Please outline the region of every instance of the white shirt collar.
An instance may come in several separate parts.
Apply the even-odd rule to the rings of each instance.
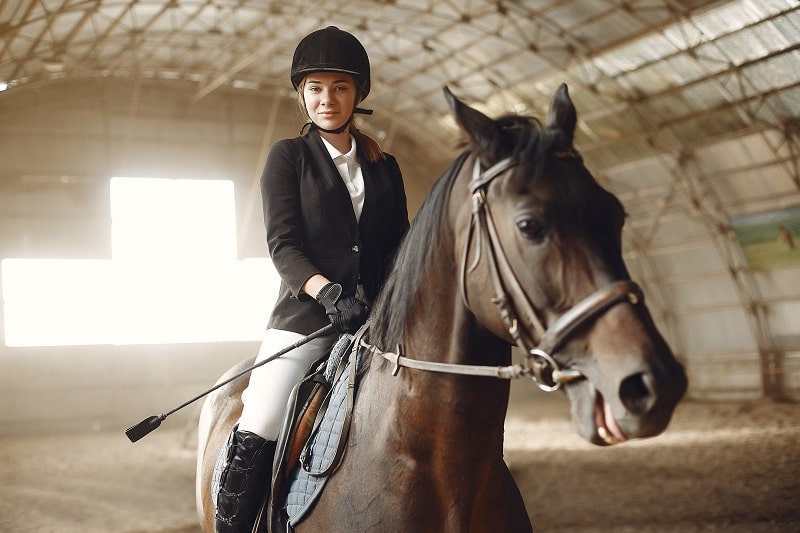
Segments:
[[[360,220],[361,213],[364,205],[365,191],[364,180],[360,165],[357,158],[357,150],[355,138],[350,134],[351,144],[351,149],[345,154],[342,153],[322,137],[323,142],[327,149],[349,193],[357,221]]]
[[[323,137],[319,136],[322,140],[332,159],[335,161],[337,157],[344,156],[355,161],[357,160],[357,155],[356,142],[352,134],[350,136],[350,150],[346,153],[342,153]]]

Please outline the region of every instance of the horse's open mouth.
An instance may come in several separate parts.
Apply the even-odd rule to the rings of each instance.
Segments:
[[[627,441],[628,438],[622,430],[611,412],[610,406],[598,391],[595,406],[595,422],[598,436],[607,444],[611,445]]]

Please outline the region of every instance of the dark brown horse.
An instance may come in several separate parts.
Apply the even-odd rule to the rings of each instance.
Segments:
[[[657,435],[665,429],[687,385],[686,375],[655,326],[638,286],[632,282],[622,258],[621,237],[625,213],[618,199],[597,184],[572,144],[577,115],[564,84],[555,93],[546,125],[515,115],[492,120],[446,93],[456,120],[466,134],[467,149],[438,182],[417,215],[370,317],[371,366],[360,382],[345,457],[311,513],[295,529],[300,532],[409,531],[530,532],[529,517],[519,491],[503,459],[503,431],[511,377],[529,376],[545,390],[562,389],[568,396],[578,433],[593,444],[604,445]],[[209,481],[214,461],[241,407],[238,398],[244,382],[221,389],[206,403],[201,420],[198,471],[199,512],[207,531],[213,530],[213,512],[209,499]],[[512,345],[518,345],[525,362],[512,366]]]

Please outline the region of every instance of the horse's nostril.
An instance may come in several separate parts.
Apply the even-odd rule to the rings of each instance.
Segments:
[[[628,411],[636,415],[640,415],[649,411],[655,403],[656,397],[652,387],[652,379],[647,373],[637,373],[629,376],[623,380],[620,386],[620,399]]]

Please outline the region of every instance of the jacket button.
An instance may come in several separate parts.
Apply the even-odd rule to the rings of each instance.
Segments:
[[[360,249],[358,245],[353,245],[352,248],[351,248],[354,253],[359,253]]]

